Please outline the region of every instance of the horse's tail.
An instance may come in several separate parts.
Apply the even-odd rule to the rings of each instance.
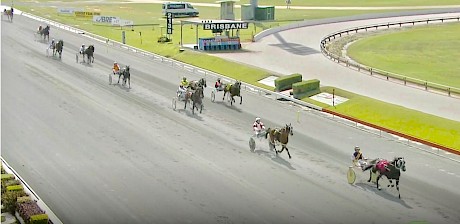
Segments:
[[[270,132],[271,131],[270,128],[268,128],[265,134],[265,139],[269,138],[268,137],[268,135]]]

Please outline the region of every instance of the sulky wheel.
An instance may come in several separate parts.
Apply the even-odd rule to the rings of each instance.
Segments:
[[[254,152],[256,143],[255,144],[255,140],[251,137],[249,141],[249,146],[252,152]]]
[[[211,101],[214,102],[215,102],[215,93],[214,89],[211,93]]]
[[[356,178],[356,174],[354,170],[353,171],[353,166],[350,166],[348,171],[347,174],[347,179],[349,184],[351,184],[355,183]]]

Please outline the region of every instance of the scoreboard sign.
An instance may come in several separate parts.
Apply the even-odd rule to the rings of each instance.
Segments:
[[[167,15],[167,34],[172,34],[173,32],[173,16],[171,12],[168,12]]]

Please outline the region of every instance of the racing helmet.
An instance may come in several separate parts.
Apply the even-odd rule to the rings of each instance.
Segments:
[[[82,47],[86,46],[84,45],[86,44],[82,44]]]
[[[115,65],[118,63],[115,61],[114,64]]]
[[[219,78],[217,78],[217,81],[221,81],[221,79]]]
[[[355,151],[360,151],[360,147],[359,146],[355,146],[354,150],[355,148]]]
[[[261,119],[258,117],[254,120],[257,122],[260,122]]]
[[[183,77],[182,80],[185,81],[187,80],[186,77]]]

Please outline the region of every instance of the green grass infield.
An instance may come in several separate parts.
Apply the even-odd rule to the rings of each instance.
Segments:
[[[361,64],[402,75],[425,81],[431,82],[460,89],[460,23],[448,23],[450,24],[432,25],[405,29],[398,32],[390,32],[361,39],[349,46],[347,50],[348,55],[354,60]]]

